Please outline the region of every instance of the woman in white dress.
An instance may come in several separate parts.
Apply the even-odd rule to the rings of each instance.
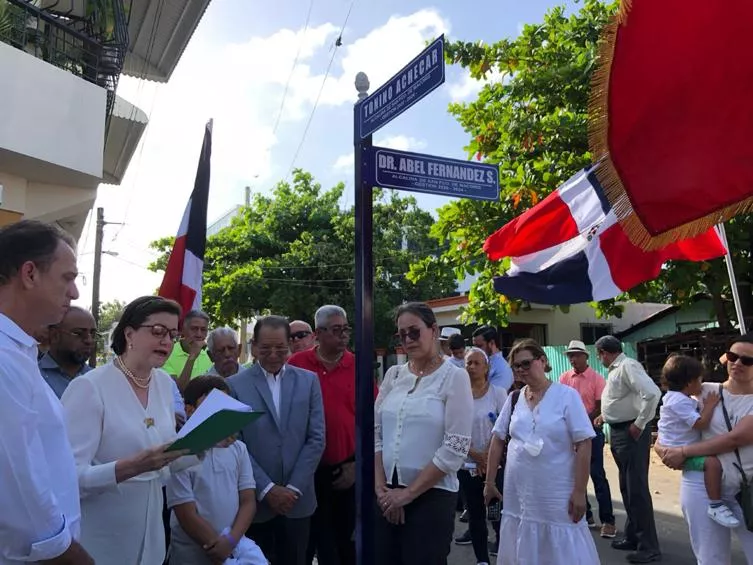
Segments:
[[[177,303],[158,297],[150,296],[136,299],[127,306],[114,332],[112,347],[116,357],[113,361],[73,380],[62,397],[68,432],[78,471],[82,516],[82,544],[97,562],[109,565],[161,565],[166,553],[162,513],[163,504],[162,487],[169,465],[176,471],[200,462],[197,457],[182,457],[186,452],[164,452],[165,448],[176,436],[171,377],[159,369],[168,357],[178,334],[180,308]]]
[[[446,565],[453,533],[458,487],[457,472],[467,457],[471,439],[473,404],[470,381],[467,372],[441,357],[438,350],[438,329],[435,316],[430,307],[422,303],[408,303],[398,307],[396,319],[399,337],[409,359],[408,364],[391,367],[384,377],[375,405],[375,488],[378,506],[375,528],[377,565]]]
[[[495,425],[489,456],[484,494],[486,502],[502,497],[504,502],[501,524],[497,565],[560,565],[564,564],[599,565],[599,560],[595,545],[584,518],[586,507],[586,489],[590,465],[591,439],[595,433],[578,393],[572,388],[549,381],[545,373],[551,369],[541,346],[533,340],[525,339],[516,343],[510,353],[509,360],[516,377],[525,384],[521,391],[521,397],[513,409],[510,395]],[[504,478],[503,497],[499,492],[493,479],[499,464],[508,430],[510,435]]]

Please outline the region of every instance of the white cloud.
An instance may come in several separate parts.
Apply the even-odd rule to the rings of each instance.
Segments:
[[[150,241],[175,232],[193,185],[204,125],[209,118],[214,118],[212,169],[209,221],[243,199],[242,186],[268,186],[274,177],[286,174],[292,147],[278,147],[281,128],[295,128],[293,137],[299,138],[302,120],[308,117],[319,89],[340,26],[325,22],[306,31],[282,29],[269,36],[222,44],[208,41],[199,30],[193,38],[169,84],[163,85],[121,77],[118,94],[148,113],[151,121],[121,186],[100,186],[96,205],[104,207],[107,221],[128,223],[125,227],[108,226],[105,231],[105,249],[119,253],[119,258],[106,258],[102,274],[102,300],[129,300],[141,294],[152,293],[159,278],[143,269],[155,257],[147,248]],[[368,73],[373,85],[381,84],[420,51],[427,40],[449,31],[449,24],[436,10],[426,9],[404,16],[395,16],[363,37],[351,40],[347,29],[319,105],[338,106],[352,103],[355,99],[354,76],[360,70]],[[94,233],[90,227],[82,240],[81,271],[90,274]],[[299,49],[298,59],[289,86],[278,130],[274,127],[285,87]],[[402,136],[388,140],[396,147],[420,148],[421,142]],[[89,279],[82,287],[82,303],[89,303]]]
[[[425,148],[427,145],[426,141],[402,135],[387,137],[381,141],[378,140],[373,143],[377,146],[404,151],[416,151]],[[341,155],[337,158],[333,166],[333,170],[337,172],[352,171],[355,163],[354,152]]]
[[[450,84],[448,91],[450,97],[453,102],[457,102],[468,101],[476,97],[485,85],[499,82],[505,80],[507,75],[495,70],[488,73],[486,79],[480,80],[471,77],[469,70],[464,70],[462,78],[458,81]]]

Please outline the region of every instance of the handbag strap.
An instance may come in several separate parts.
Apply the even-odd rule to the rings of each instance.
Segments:
[[[507,444],[511,440],[511,436],[510,431],[512,417],[514,413],[516,405],[519,399],[520,394],[520,390],[514,390],[511,395],[511,406],[510,421],[508,424],[508,429],[507,434],[505,440]]]
[[[724,389],[722,384],[719,384],[719,393],[724,419],[729,432],[732,432],[733,428],[731,422],[724,400]],[[737,463],[733,463],[740,473],[742,477],[744,482],[747,483],[748,481],[747,477],[744,471],[739,451],[736,447],[734,451],[737,461]]]

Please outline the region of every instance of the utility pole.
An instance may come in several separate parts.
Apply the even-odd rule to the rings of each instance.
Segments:
[[[102,248],[104,233],[104,209],[100,206],[97,210],[96,230],[94,258],[94,264],[92,298],[91,310],[95,323],[95,328],[99,329],[99,312],[100,306],[99,301]],[[89,363],[91,367],[96,367],[97,355],[97,340],[95,340]]]
[[[97,211],[93,274],[92,281],[92,297],[91,310],[95,323],[95,327],[99,332],[100,310],[100,295],[101,263],[103,253],[104,226],[110,224],[116,224],[113,222],[106,222],[104,219],[104,209],[100,206]],[[95,340],[93,350],[89,360],[90,367],[96,367],[97,357],[97,340]],[[117,253],[111,252],[106,252],[112,255],[117,255]]]
[[[241,362],[242,364],[248,361],[249,357],[248,339],[247,332],[248,320],[244,318],[241,321],[240,335],[241,347]],[[251,186],[245,186],[245,207],[249,207],[251,200]]]

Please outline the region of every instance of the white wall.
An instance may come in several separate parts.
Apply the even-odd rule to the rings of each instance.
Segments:
[[[102,177],[106,108],[106,90],[6,44],[0,42],[0,103],[2,118],[0,122],[0,170],[37,181],[90,187]]]
[[[634,325],[657,312],[667,308],[667,304],[635,303],[624,303],[625,308],[622,318],[598,319],[592,308],[587,304],[572,305],[567,313],[562,312],[559,308],[541,305],[534,305],[530,311],[522,311],[510,318],[510,323],[543,324],[547,326],[548,345],[564,345],[573,339],[580,339],[580,324],[612,324],[614,332],[620,332]],[[435,312],[439,326],[461,325],[458,319],[460,312],[460,306],[436,307]]]

